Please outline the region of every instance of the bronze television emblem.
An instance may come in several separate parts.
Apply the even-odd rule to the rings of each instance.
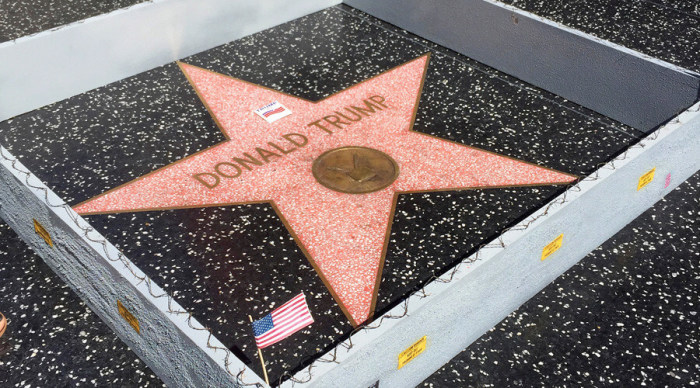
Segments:
[[[354,194],[368,193],[378,191],[392,184],[399,175],[399,168],[396,162],[387,154],[375,149],[356,146],[347,146],[333,149],[322,154],[313,162],[312,171],[315,179],[324,186],[338,192]]]

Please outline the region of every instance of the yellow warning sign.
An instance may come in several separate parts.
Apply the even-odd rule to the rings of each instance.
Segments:
[[[134,329],[136,332],[140,334],[140,326],[137,318],[125,308],[123,304],[118,300],[117,299],[117,304],[119,313]]]
[[[655,174],[655,168],[653,168],[647,172],[640,177],[638,182],[637,191],[649,184],[653,179]]]
[[[52,239],[48,231],[35,219],[33,219],[34,227],[35,231],[49,246],[53,247],[53,244]]]
[[[561,248],[563,240],[563,233],[562,233],[555,239],[544,247],[542,253],[541,260],[544,260],[555,252],[559,249]]]
[[[427,336],[423,336],[422,338],[403,351],[398,355],[398,369],[400,369],[419,355],[426,349],[427,340]]]

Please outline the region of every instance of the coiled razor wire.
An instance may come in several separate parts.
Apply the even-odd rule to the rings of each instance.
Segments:
[[[313,378],[313,370],[321,363],[338,363],[338,350],[342,348],[349,350],[353,348],[352,336],[361,331],[375,330],[381,327],[385,321],[401,319],[409,315],[410,301],[415,298],[420,300],[429,296],[424,287],[432,283],[451,283],[460,269],[479,260],[484,249],[503,248],[507,246],[502,237],[504,233],[511,231],[522,231],[528,229],[536,220],[549,214],[552,207],[567,204],[569,193],[581,193],[580,183],[600,180],[600,170],[617,170],[616,164],[627,159],[631,149],[646,147],[645,141],[655,141],[664,129],[671,125],[680,124],[680,117],[676,116],[664,125],[607,162],[597,164],[593,173],[567,186],[563,193],[539,210],[538,214],[529,216],[526,222],[521,222],[501,230],[498,237],[477,247],[475,253],[459,261],[440,275],[433,275],[401,302],[399,314],[388,312],[371,322],[357,327],[349,335],[347,339],[339,343],[329,352],[313,361],[307,366],[301,368],[299,373],[306,374],[302,379],[285,370],[277,382],[278,386],[287,380],[292,381],[292,385],[309,383]],[[54,205],[49,198],[49,189],[42,183],[35,185],[30,182],[30,177],[36,177],[29,171],[18,166],[19,161],[6,153],[4,148],[0,146],[0,157],[9,163],[15,171],[24,176],[24,183],[29,187],[43,193],[45,203],[51,208],[64,210],[66,214],[81,231],[84,238],[93,243],[101,245],[106,258],[113,262],[121,262],[132,274],[138,280],[137,284],[144,283],[153,298],[167,298],[167,312],[176,315],[185,315],[188,326],[194,330],[208,332],[206,347],[215,351],[225,352],[224,362],[227,373],[233,377],[235,384],[242,387],[265,387],[257,382],[245,382],[246,367],[239,370],[232,370],[230,358],[235,356],[230,350],[224,347],[211,344],[212,333],[210,329],[198,323],[193,325],[193,314],[179,307],[173,307],[174,299],[165,291],[154,293],[152,280],[133,265],[122,252],[117,250],[116,257],[112,254],[112,250],[108,249],[111,244],[85,221],[80,222],[81,218],[65,201]],[[700,102],[685,111],[693,113],[700,111]],[[95,232],[98,237],[91,237],[90,232]]]

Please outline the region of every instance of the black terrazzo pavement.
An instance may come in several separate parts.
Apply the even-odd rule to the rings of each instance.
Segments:
[[[309,99],[316,100],[433,50],[414,129],[577,175],[585,175],[637,140],[640,133],[491,69],[344,7],[332,8],[184,59],[183,61]],[[304,290],[317,323],[266,351],[272,381],[278,379],[284,371],[292,371],[332,345],[353,329],[269,205],[240,206],[92,216],[86,218],[133,261],[228,346],[260,373],[248,315],[259,316]],[[70,204],[78,203],[223,140],[221,133],[176,65],[169,64],[0,123],[0,142]],[[380,312],[396,304],[413,289],[464,256],[562,191],[561,185],[540,187],[406,195],[399,199],[377,303]],[[463,216],[469,221],[454,221]]]
[[[689,16],[700,16],[700,3],[694,0],[641,0],[641,1],[652,4],[662,7],[668,8],[669,10],[687,14]]]
[[[632,387],[690,387],[700,385],[700,218],[700,172],[689,179],[566,272],[426,380],[421,387],[511,387],[515,386]]]
[[[146,0],[102,0],[98,1],[84,0],[0,0],[0,43],[72,23],[139,3]]]

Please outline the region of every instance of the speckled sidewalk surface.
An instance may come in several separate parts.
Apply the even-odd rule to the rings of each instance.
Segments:
[[[576,385],[637,384],[646,381],[647,385],[665,384],[684,386],[698,380],[698,328],[692,323],[697,321],[698,193],[699,180],[697,174],[522,307],[425,382],[430,386]],[[0,341],[0,381],[19,386],[73,385],[79,383],[98,386],[160,385],[159,381],[63,283],[5,225],[0,233],[0,241],[6,242],[0,249],[0,292],[10,296],[0,301],[0,309],[10,320],[8,331]],[[697,52],[676,53],[677,47],[686,36],[675,29],[682,39],[671,40],[666,50],[648,53],[682,65],[694,60]],[[625,35],[609,32],[616,25],[602,16],[590,30],[572,22],[573,26],[589,32],[606,31],[608,40],[625,36],[619,43],[635,48],[634,33]],[[690,34],[698,37],[697,16],[692,9],[685,9],[675,15],[676,25],[689,25]],[[352,15],[345,10],[339,16],[326,12],[321,20],[328,25],[340,16],[343,28],[353,30]],[[425,198],[414,198],[404,204],[406,209],[420,209]],[[661,22],[657,27],[661,41],[674,30]],[[324,94],[324,83],[311,88],[313,98]],[[274,82],[295,88],[293,81],[273,77]],[[115,88],[129,92],[129,84],[122,84],[102,93],[115,93]],[[51,120],[51,108],[38,115],[38,120]],[[200,56],[194,59],[216,64],[215,57]],[[202,128],[208,125],[207,118],[194,113]],[[613,134],[628,132],[634,138],[634,130],[618,127]],[[138,225],[151,224],[153,216],[145,215]],[[158,72],[158,77],[172,77],[167,67]],[[194,144],[206,145],[209,139],[187,139]],[[661,18],[642,6],[641,15]],[[539,13],[536,5],[514,4]],[[133,219],[119,220],[104,223],[130,224]],[[592,120],[603,128],[610,128],[611,123]],[[400,281],[395,287],[397,295],[402,294]],[[382,303],[389,305],[394,297],[387,297]],[[585,9],[578,12],[583,16],[592,11]],[[242,50],[235,45],[223,50]],[[400,273],[387,283],[403,278]],[[270,219],[262,209],[262,219]],[[151,80],[135,78],[137,83]],[[556,15],[541,13],[556,20]],[[666,6],[662,17],[668,19]],[[99,188],[87,188],[98,194]],[[176,95],[188,94],[178,89]],[[518,83],[512,80],[506,88]],[[517,192],[507,194],[517,198]],[[652,32],[657,30],[644,24]]]

